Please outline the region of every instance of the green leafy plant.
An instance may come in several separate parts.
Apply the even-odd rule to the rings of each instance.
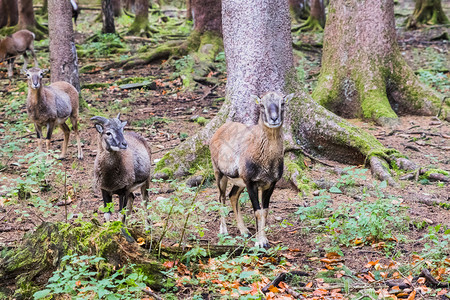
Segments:
[[[142,288],[146,287],[145,281],[147,277],[133,269],[133,265],[128,265],[129,271],[123,268],[103,278],[99,278],[97,270],[99,264],[105,259],[101,257],[83,255],[82,257],[75,254],[63,257],[62,262],[63,266],[54,272],[52,276],[43,290],[37,292],[33,295],[34,299],[40,299],[55,295],[68,296],[74,299],[123,299],[140,298]]]

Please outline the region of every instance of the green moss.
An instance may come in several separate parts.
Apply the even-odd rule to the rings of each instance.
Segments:
[[[208,120],[206,118],[202,117],[198,117],[195,121],[197,123],[202,126],[205,126]]]
[[[104,88],[109,86],[109,84],[107,83],[86,83],[81,86],[82,89],[87,89]]]
[[[441,174],[447,176],[450,174],[450,173],[444,170],[440,169],[431,169],[429,170],[422,175],[421,178],[426,178],[428,179],[431,173],[432,174]]]
[[[304,156],[296,152],[297,156],[296,160],[292,160],[286,156],[284,161],[286,170],[284,177],[286,181],[292,180],[292,175],[297,173],[296,180],[294,183],[297,187],[303,194],[303,195],[307,195],[311,193],[311,192],[314,187],[314,183],[310,180],[306,170],[307,168],[303,160]]]
[[[170,177],[174,176],[173,175],[173,170],[167,167],[165,167],[160,170],[158,172],[166,174]]]

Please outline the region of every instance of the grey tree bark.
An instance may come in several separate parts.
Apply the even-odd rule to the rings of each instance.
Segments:
[[[440,114],[444,118],[450,119],[450,103],[443,104],[440,98],[432,91],[421,83],[401,55],[396,39],[393,0],[334,0],[329,7],[329,13],[324,35],[324,43],[321,72],[317,86],[313,93],[312,97],[327,108],[344,117],[356,117],[372,120],[382,125],[395,126],[398,122],[397,113],[408,113],[426,115]]]
[[[102,20],[103,22],[102,33],[115,33],[114,17],[113,12],[113,8],[111,0],[102,0]]]
[[[48,16],[50,43],[49,45],[50,51],[51,75],[51,82],[61,81],[65,81],[73,85],[80,92],[80,85],[78,73],[78,60],[74,40],[71,5],[69,1],[52,0],[48,0]]]
[[[297,186],[301,185],[301,168],[294,162],[302,151],[348,163],[363,163],[369,161],[372,166],[377,166],[377,175],[395,185],[387,169],[385,160],[395,160],[399,155],[398,151],[386,149],[373,136],[349,123],[319,105],[299,87],[296,81],[293,59],[288,1],[280,0],[263,2],[258,0],[247,1],[233,0],[222,1],[223,33],[228,73],[225,102],[218,114],[205,128],[165,155],[158,163],[155,171],[158,176],[164,173],[176,176],[185,175],[199,164],[206,163],[209,157],[208,144],[212,135],[227,119],[248,124],[256,124],[258,117],[258,107],[250,98],[251,94],[261,95],[269,91],[276,91],[286,93],[295,92],[296,96],[289,103],[286,111],[285,132],[286,166],[285,173]]]

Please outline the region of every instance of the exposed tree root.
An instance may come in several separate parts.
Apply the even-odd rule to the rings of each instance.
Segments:
[[[309,16],[307,20],[296,29],[301,32],[312,31],[322,32],[324,28],[323,27],[320,23],[320,21],[314,17],[313,16]]]
[[[119,68],[130,69],[137,66],[141,65],[150,64],[150,63],[158,60],[167,59],[171,56],[176,55],[183,55],[187,54],[187,50],[184,43],[179,41],[170,41],[153,49],[147,53],[141,53],[134,56],[125,60],[118,60],[107,65],[103,66],[101,70],[108,70],[112,68]]]

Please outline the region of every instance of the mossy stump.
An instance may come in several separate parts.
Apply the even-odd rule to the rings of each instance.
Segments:
[[[76,224],[43,222],[32,234],[26,235],[19,247],[6,251],[0,261],[0,287],[15,286],[14,297],[19,299],[32,297],[33,293],[45,285],[55,270],[59,268],[63,257],[72,254],[94,255],[105,258],[105,263],[101,265],[97,271],[100,275],[107,274],[112,270],[120,268],[126,264],[132,263],[145,272],[148,278],[147,285],[156,289],[160,288],[164,278],[160,272],[163,268],[161,264],[152,258],[148,252],[136,243],[127,242],[125,238],[121,233],[123,229],[121,222],[106,223],[101,226],[96,222],[83,222]]]

